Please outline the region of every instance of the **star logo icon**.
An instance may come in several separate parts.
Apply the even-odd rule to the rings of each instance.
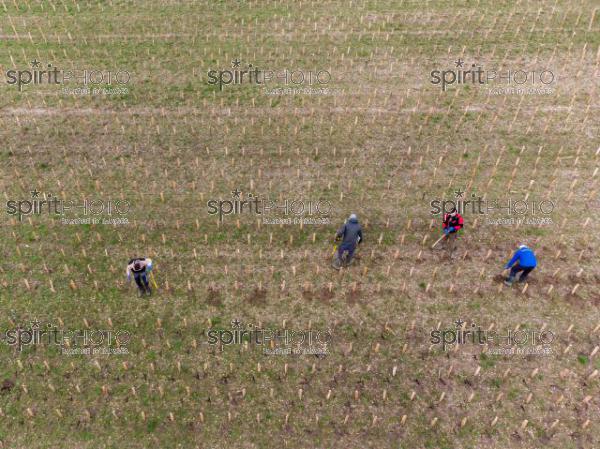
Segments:
[[[241,62],[242,61],[237,58],[236,59],[232,61],[232,67],[236,68],[239,67],[240,67]]]
[[[35,329],[39,328],[39,321],[36,319],[35,319],[31,322],[31,326],[34,330]]]
[[[236,318],[237,319],[232,320],[231,323],[232,328],[237,329],[239,329],[241,326],[241,321]]]
[[[459,319],[455,321],[455,322],[457,328],[461,328],[464,323],[464,321],[462,321],[459,317]]]
[[[41,64],[41,62],[36,59],[35,59],[30,62],[30,63],[33,68],[36,68],[40,66]]]
[[[458,198],[462,198],[464,196],[465,192],[459,189],[454,192],[455,193],[455,197]]]
[[[464,62],[463,60],[459,58],[459,59],[455,61],[456,68],[457,67],[463,67]]]
[[[29,193],[31,193],[31,197],[34,198],[38,198],[41,192],[37,191],[37,189],[34,189],[34,190]]]
[[[239,199],[242,192],[240,191],[236,188],[237,189],[231,192],[233,198],[235,198]]]

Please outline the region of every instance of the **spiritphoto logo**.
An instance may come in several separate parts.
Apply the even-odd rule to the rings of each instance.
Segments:
[[[460,345],[469,345],[485,347],[483,352],[490,355],[550,355],[552,351],[551,344],[556,340],[553,332],[544,328],[510,329],[495,331],[490,329],[485,330],[474,323],[469,324],[459,318],[454,324],[454,328],[434,329],[430,331],[430,343],[437,346],[441,346],[442,350],[446,351]]]
[[[132,209],[129,200],[97,199],[66,200],[57,197],[50,193],[43,194],[35,188],[30,192],[31,198],[23,200],[9,200],[5,203],[7,215],[16,216],[20,222],[26,216],[45,215],[61,218],[62,224],[128,224],[128,220],[125,216]]]
[[[344,90],[339,88],[325,87],[275,87],[273,88],[264,88],[263,92],[265,95],[276,96],[304,95],[342,95],[344,92]]]
[[[29,63],[31,67],[24,70],[18,69],[10,69],[5,72],[6,83],[10,85],[16,85],[18,90],[22,91],[24,86],[37,85],[64,85],[63,93],[88,94],[97,94],[128,93],[124,87],[131,81],[131,75],[128,71],[119,69],[98,69],[88,68],[63,70],[49,63],[43,63],[35,59]],[[112,86],[118,88],[118,92],[108,89]],[[76,90],[65,86],[78,86]]]
[[[131,336],[128,330],[102,329],[63,329],[51,323],[43,325],[37,320],[33,320],[28,326],[20,326],[6,330],[0,335],[0,339],[8,346],[16,347],[19,352],[27,347],[36,346],[58,346],[62,355],[107,355],[111,354],[118,355],[128,354],[127,346],[130,342]]]
[[[557,78],[554,72],[546,68],[535,70],[519,68],[501,69],[484,69],[481,65],[473,63],[467,63],[459,57],[454,63],[454,67],[443,69],[435,69],[430,72],[430,82],[445,91],[452,85],[488,85],[490,94],[552,94]]]
[[[307,87],[312,86],[321,87],[329,84],[331,80],[331,76],[330,72],[326,70],[286,69],[262,69],[250,63],[243,65],[241,59],[237,58],[231,62],[231,68],[223,69],[209,69],[207,72],[208,84],[218,86],[219,91],[223,91],[225,86],[246,85],[257,85],[265,87],[271,85],[281,85],[293,87]]]
[[[456,209],[458,213],[463,214],[486,215],[486,224],[503,224],[508,225],[513,224],[540,225],[553,224],[551,216],[556,206],[553,201],[547,199],[539,200],[527,198],[517,199],[510,197],[503,199],[487,199],[472,193],[468,197],[465,191],[460,189],[455,191],[453,200],[436,198],[430,201],[430,214],[435,216],[442,215]],[[502,218],[492,218],[493,214],[505,213]]]
[[[217,345],[223,347],[233,345],[253,345],[263,347],[264,355],[324,355],[328,353],[328,346],[331,342],[333,337],[330,329],[304,329],[270,328],[259,327],[250,323],[245,324],[235,318],[231,323],[231,329],[209,329],[206,333],[207,343],[212,346]]]
[[[330,220],[329,215],[332,209],[331,201],[321,199],[317,200],[309,199],[287,198],[275,201],[249,192],[245,194],[241,190],[237,189],[231,192],[231,199],[210,199],[207,203],[208,215],[217,215],[222,223],[225,216],[248,214],[262,216],[262,224],[297,224],[310,225],[329,224]]]

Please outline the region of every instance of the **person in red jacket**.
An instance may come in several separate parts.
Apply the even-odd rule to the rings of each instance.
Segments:
[[[443,227],[443,231],[446,237],[446,248],[448,252],[450,257],[452,257],[455,248],[456,240],[458,233],[464,226],[464,221],[462,216],[457,212],[456,208],[453,208],[449,213],[444,214],[442,226]]]

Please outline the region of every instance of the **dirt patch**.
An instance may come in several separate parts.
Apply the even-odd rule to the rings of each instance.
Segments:
[[[568,279],[572,286],[573,286],[576,284],[586,284],[588,283],[584,275],[579,277],[573,274],[569,274],[571,275],[568,275]]]
[[[548,286],[551,285],[556,284],[556,280],[551,276],[549,275],[545,275],[542,281],[540,281],[542,285]],[[530,278],[529,280],[530,284],[532,280],[536,278]]]
[[[311,290],[307,289],[303,289],[302,292],[302,296],[305,300],[312,301],[314,298],[314,292]]]
[[[360,288],[353,289],[351,289],[343,294],[348,304],[354,304],[358,303],[362,296],[362,292]]]
[[[267,291],[264,289],[255,288],[252,292],[247,298],[247,302],[248,301],[253,304],[262,304],[266,303]]]
[[[15,385],[13,381],[9,379],[5,379],[2,383],[1,388],[0,386],[0,391],[4,393],[5,392],[9,392]]]
[[[207,290],[207,296],[206,300],[209,305],[218,306],[222,305],[221,296],[220,292],[216,289],[210,286]]]
[[[496,274],[493,278],[494,282],[498,283],[502,283],[505,279],[505,277],[501,274]]]
[[[319,296],[320,299],[325,301],[329,301],[334,298],[335,295],[334,294],[332,289],[331,291],[327,288],[325,287],[321,289]]]

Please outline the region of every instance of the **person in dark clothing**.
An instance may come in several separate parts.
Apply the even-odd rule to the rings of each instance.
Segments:
[[[362,228],[358,221],[356,214],[351,214],[346,222],[337,232],[335,238],[336,241],[342,240],[338,247],[336,258],[333,265],[337,270],[342,266],[348,266],[351,262],[357,245],[361,243],[363,239]]]
[[[140,296],[146,293],[150,296],[151,290],[148,279],[148,274],[152,269],[152,260],[149,258],[133,258],[128,263],[126,272],[128,283],[131,279],[131,273],[133,273],[134,279],[138,287],[140,294]]]
[[[443,227],[443,231],[446,237],[446,248],[451,258],[456,244],[456,240],[459,231],[463,228],[464,224],[463,218],[457,211],[454,207],[450,212],[444,214],[442,226]]]
[[[511,286],[515,278],[517,273],[521,272],[518,282],[526,282],[529,273],[535,269],[537,265],[537,260],[533,250],[523,244],[521,244],[510,260],[505,266],[505,270],[510,269],[510,273],[508,277],[504,282],[506,285]]]

